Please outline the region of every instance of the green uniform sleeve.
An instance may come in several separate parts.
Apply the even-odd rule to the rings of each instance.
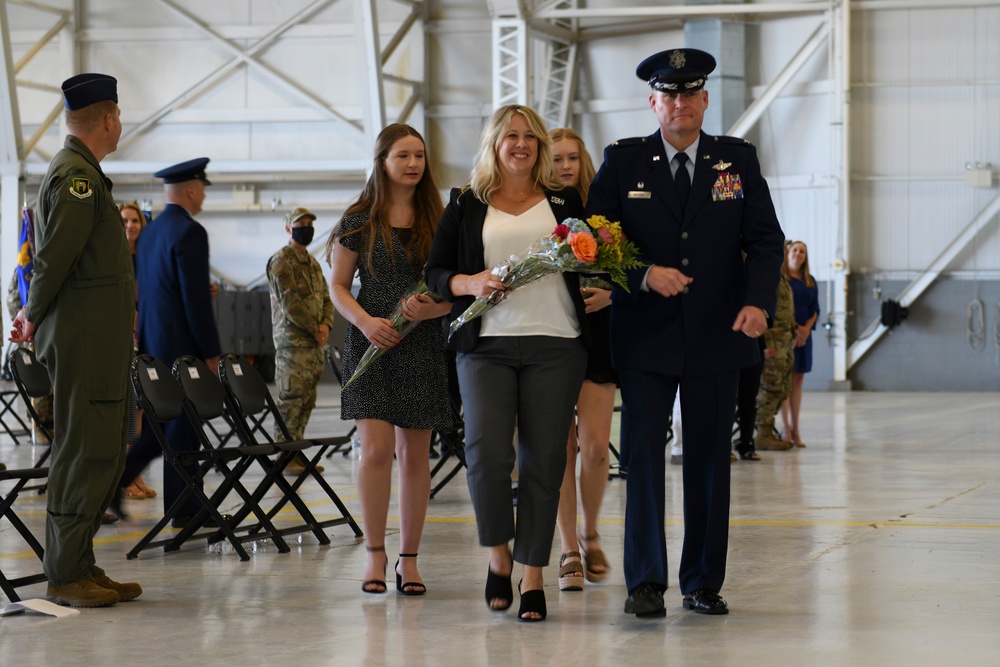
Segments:
[[[89,178],[70,175],[56,181],[44,192],[40,192],[40,198],[44,198],[44,215],[40,215],[36,228],[36,252],[34,256],[34,275],[27,305],[26,317],[37,326],[44,317],[67,279],[74,269],[95,227],[98,193],[93,182]]]

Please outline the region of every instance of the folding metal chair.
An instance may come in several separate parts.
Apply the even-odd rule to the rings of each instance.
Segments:
[[[132,364],[132,379],[139,401],[145,413],[147,424],[163,450],[167,462],[174,467],[186,483],[186,488],[161,519],[126,556],[131,560],[146,548],[163,546],[165,552],[177,551],[210,517],[218,528],[198,535],[211,541],[228,540],[243,561],[250,559],[242,543],[266,537],[273,539],[279,551],[288,552],[289,548],[239,478],[256,458],[273,453],[274,448],[267,445],[225,447],[212,445],[202,429],[202,420],[221,416],[224,396],[216,391],[213,397],[210,384],[191,385],[198,404],[186,397],[184,387],[162,362],[149,355],[138,355]],[[243,500],[242,517],[254,512],[261,526],[267,527],[267,533],[239,537],[236,533],[237,519],[227,521],[218,510],[219,505],[234,489]],[[172,448],[163,431],[162,422],[185,417],[193,424],[201,447],[199,451],[177,452]],[[179,512],[192,495],[200,502],[201,508],[188,524],[173,537],[155,542],[155,538]],[[203,489],[204,477],[215,466],[225,478],[210,498]],[[189,465],[197,468],[194,477],[188,470]],[[202,374],[211,377],[206,367]]]
[[[222,417],[232,433],[239,441],[253,442],[250,438],[238,438],[241,427],[237,417],[229,416],[226,391],[218,377],[211,372],[203,361],[192,356],[186,355],[178,359],[173,366],[173,372],[180,382],[188,399],[196,411],[203,424],[208,424],[210,420]],[[282,475],[282,471],[268,456],[279,452],[273,443],[244,445],[248,448],[267,448],[259,455],[248,458],[238,472],[240,476],[255,462],[264,470],[266,483],[259,484],[246,506],[250,510],[260,508],[267,491],[271,484],[277,485],[283,496],[299,513],[307,525],[279,530],[271,523],[280,506],[265,513],[263,519],[254,525],[240,526],[239,531],[247,530],[249,535],[258,538],[262,536],[261,530],[265,530],[267,534],[288,535],[311,529],[318,523],[306,504]],[[329,539],[323,531],[317,528],[314,532],[322,544],[329,544]],[[234,525],[244,518],[239,513],[234,516]]]
[[[450,470],[447,470],[431,490],[430,495],[431,500],[466,466],[464,434],[464,422],[459,401],[456,397],[457,391],[450,397],[453,419],[453,427],[445,431],[435,431],[432,437],[432,443],[436,440],[440,449],[440,458],[431,470],[431,478],[433,482],[437,476],[449,463],[453,464]]]
[[[5,494],[0,485],[0,519],[7,519],[13,526],[41,561],[44,554],[43,547],[15,512],[13,506],[20,492],[26,488],[26,483],[30,480],[44,480],[48,474],[48,467],[35,467],[24,469],[13,469],[0,471],[0,484],[7,481],[16,480],[13,488]],[[0,568],[0,589],[11,602],[17,602],[21,599],[14,590],[20,587],[47,581],[46,575],[42,573],[10,578]]]
[[[19,391],[15,388],[0,387],[0,426],[12,439],[15,445],[20,445],[19,436],[30,436],[31,431],[29,426],[18,412],[16,404],[20,395]],[[3,365],[0,371],[0,381],[9,382],[13,379],[10,370],[10,351],[16,346],[12,343],[7,345],[7,351],[3,356]],[[12,418],[15,424],[8,423],[8,416]]]
[[[42,466],[50,455],[53,438],[51,424],[42,420],[31,400],[49,396],[52,388],[47,371],[37,360],[33,351],[27,348],[19,348],[11,351],[8,360],[12,378],[25,405],[36,429],[46,441],[39,457],[33,467],[38,468]],[[48,485],[44,482],[38,485],[26,486],[22,490],[36,490],[43,494]]]
[[[330,332],[327,357],[333,373],[342,388],[344,384],[342,356],[343,347],[346,336],[348,321],[337,311],[334,317],[334,324]],[[351,452],[351,447],[349,443],[343,447],[342,456],[347,457]],[[356,424],[353,424],[346,437],[351,438],[357,430]],[[332,457],[341,448],[334,448],[326,454],[327,458]]]
[[[348,524],[359,538],[363,532],[337,494],[316,469],[316,463],[328,449],[350,441],[349,436],[340,436],[299,440],[293,440],[262,377],[246,359],[238,355],[226,354],[220,361],[219,374],[226,391],[230,418],[237,424],[237,432],[246,444],[268,443],[274,446],[280,453],[272,468],[253,495],[258,498],[276,484],[283,489],[283,496],[268,514],[272,516],[286,504],[296,498],[300,487],[310,477],[315,480],[339,510],[341,518],[319,522],[307,509],[308,515],[299,510],[306,524],[295,531],[312,530],[318,537],[324,527]],[[287,465],[298,454],[302,455],[305,468],[285,492],[278,480]],[[263,425],[270,418],[284,440],[278,442]],[[304,454],[308,449],[317,449],[311,459]],[[329,540],[324,536],[320,543],[326,544]]]

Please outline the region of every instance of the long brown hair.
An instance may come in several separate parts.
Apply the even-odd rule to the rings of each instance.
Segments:
[[[571,140],[577,142],[580,164],[579,180],[576,188],[580,194],[584,204],[586,204],[590,185],[596,173],[592,159],[581,137],[575,130],[568,128],[555,128],[549,132],[550,146],[562,140]]]
[[[369,216],[368,223],[344,236],[361,233],[366,245],[363,255],[369,271],[374,277],[373,254],[376,236],[380,234],[391,261],[392,257],[392,236],[390,222],[385,213],[389,206],[390,185],[385,166],[385,162],[393,146],[398,140],[408,136],[416,137],[424,146],[425,155],[424,172],[415,189],[413,197],[414,222],[410,239],[404,246],[404,251],[409,262],[414,265],[423,265],[427,259],[436,227],[444,209],[440,194],[434,176],[426,144],[420,133],[411,126],[399,122],[389,125],[380,132],[375,143],[374,167],[370,176],[357,200],[350,205],[331,233],[326,245],[325,257],[328,263],[332,263],[333,253],[343,220],[348,216],[367,212]]]

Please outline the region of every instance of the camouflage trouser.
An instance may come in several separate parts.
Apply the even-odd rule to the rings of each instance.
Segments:
[[[794,364],[793,347],[793,340],[773,342],[774,347],[777,352],[776,356],[765,359],[760,386],[757,397],[757,408],[756,425],[758,434],[770,434],[774,426],[774,421],[781,404],[790,396],[791,386],[791,378]]]
[[[278,395],[276,402],[280,413],[293,439],[302,439],[317,398],[317,385],[324,371],[325,361],[325,349],[319,346],[311,348],[298,347],[277,349],[275,355],[275,379]],[[274,437],[281,439],[277,432]]]
[[[51,393],[47,396],[32,399],[32,404],[42,423],[51,426],[53,422],[52,399]]]

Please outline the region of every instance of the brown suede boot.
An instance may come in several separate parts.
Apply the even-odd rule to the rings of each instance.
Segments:
[[[142,594],[141,586],[137,583],[120,583],[111,579],[106,575],[100,575],[93,578],[94,583],[103,588],[111,590],[117,593],[119,597],[119,601],[124,602],[132,600],[138,597]]]
[[[73,607],[83,607],[87,608],[115,605],[121,599],[116,591],[102,587],[91,580],[84,579],[60,586],[48,585],[47,594],[51,601],[57,604]]]

